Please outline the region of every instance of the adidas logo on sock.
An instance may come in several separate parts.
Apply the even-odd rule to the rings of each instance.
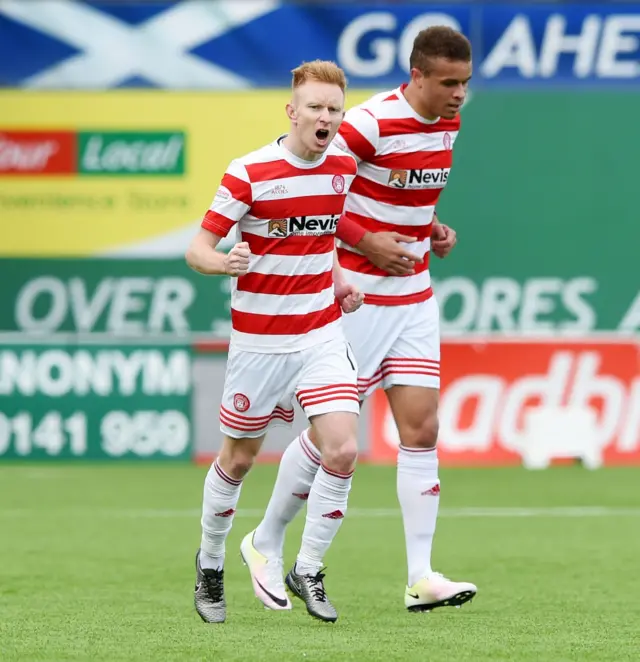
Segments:
[[[231,508],[225,511],[219,513],[215,513],[216,518],[217,517],[230,517],[235,514],[235,510]]]
[[[339,510],[335,510],[335,511],[328,513],[322,515],[323,517],[331,519],[340,519],[344,517],[344,516],[343,512]]]
[[[438,496],[440,493],[440,486],[441,485],[437,484],[431,488],[422,492],[421,491],[421,495],[427,495]]]
[[[292,495],[300,499],[305,501],[308,500],[309,496],[309,493],[292,493]]]

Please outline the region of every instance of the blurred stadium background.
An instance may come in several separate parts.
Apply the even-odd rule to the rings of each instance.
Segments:
[[[640,226],[636,199],[640,145],[640,3],[535,3],[367,1],[201,0],[138,2],[50,0],[0,0],[0,613],[0,660],[221,659],[397,659],[411,655],[456,659],[637,660],[637,559],[640,552]],[[402,531],[393,489],[396,434],[382,393],[366,404],[360,429],[361,466],[354,484],[354,516],[345,523],[332,554],[333,586],[349,634],[311,626],[301,613],[272,631],[234,557],[227,573],[235,623],[213,639],[194,620],[190,610],[191,554],[197,544],[201,479],[220,442],[217,419],[230,321],[226,279],[201,277],[188,270],[182,256],[229,160],[284,134],[290,70],[305,59],[334,59],[349,78],[347,107],[404,81],[414,34],[431,24],[449,24],[471,37],[475,71],[450,179],[438,211],[442,221],[456,228],[460,243],[449,259],[434,262],[432,271],[442,312],[443,358],[440,453],[443,476],[442,519],[435,547],[439,569],[479,582],[480,596],[469,611],[407,620],[401,606],[404,566]],[[269,463],[248,478],[230,547],[265,505],[276,469]],[[276,431],[266,440],[264,460],[275,460],[292,436]]]

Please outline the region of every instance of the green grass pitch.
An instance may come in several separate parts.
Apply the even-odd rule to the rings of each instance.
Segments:
[[[248,576],[237,554],[241,536],[256,525],[275,478],[275,466],[259,466],[247,477],[227,551],[226,580],[228,619],[224,625],[205,625],[197,616],[192,606],[193,559],[199,540],[199,512],[205,466],[138,464],[116,465],[6,464],[0,467],[0,661],[242,661],[251,660],[364,661],[413,660],[470,661],[499,660],[559,662],[565,660],[604,662],[640,659],[640,469],[619,468],[590,472],[572,465],[539,472],[511,469],[442,470],[441,512],[434,550],[436,568],[450,576],[478,583],[478,598],[461,609],[441,609],[428,614],[410,614],[403,607],[405,564],[402,525],[397,508],[394,467],[362,466],[357,470],[347,517],[327,558],[327,589],[341,616],[335,626],[312,620],[297,600],[292,612],[267,612],[254,597]],[[295,557],[303,522],[301,517],[291,528],[287,540],[287,566]]]

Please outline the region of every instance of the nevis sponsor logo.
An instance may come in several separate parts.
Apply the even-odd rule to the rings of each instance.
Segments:
[[[336,230],[340,215],[333,214],[331,215],[307,216],[296,216],[285,219],[273,219],[268,221],[267,233],[269,237],[283,238],[292,235],[314,235],[333,234]]]
[[[28,176],[49,175],[104,176],[179,176],[185,174],[186,154],[186,134],[181,131],[96,131],[0,131],[0,175],[24,175]]]
[[[440,168],[442,169],[404,170],[390,170],[388,178],[388,185],[392,187],[402,189],[407,188],[411,189],[430,188],[441,188],[445,186],[447,182],[450,170],[449,168]]]

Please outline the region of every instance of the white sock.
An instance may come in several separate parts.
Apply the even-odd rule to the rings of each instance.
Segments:
[[[200,558],[201,568],[221,569],[224,564],[226,538],[232,526],[236,507],[239,498],[242,482],[231,477],[222,470],[216,460],[211,466],[205,480],[204,490],[202,520],[202,534]]]
[[[400,446],[397,463],[397,493],[402,512],[405,534],[408,569],[408,586],[412,586],[418,581],[431,573],[431,555],[439,504],[440,484],[438,476],[438,458],[436,449],[413,449]]]
[[[311,487],[320,465],[320,453],[309,439],[307,429],[286,448],[281,460],[275,485],[263,519],[255,531],[253,542],[255,547],[268,558],[282,558],[286,526],[292,521],[308,500]]]
[[[302,539],[302,543],[296,564],[296,572],[305,575],[316,575],[321,568],[324,556],[340,527],[347,510],[348,495],[351,487],[353,472],[344,474],[332,471],[322,465],[312,485],[307,506],[307,517]]]

